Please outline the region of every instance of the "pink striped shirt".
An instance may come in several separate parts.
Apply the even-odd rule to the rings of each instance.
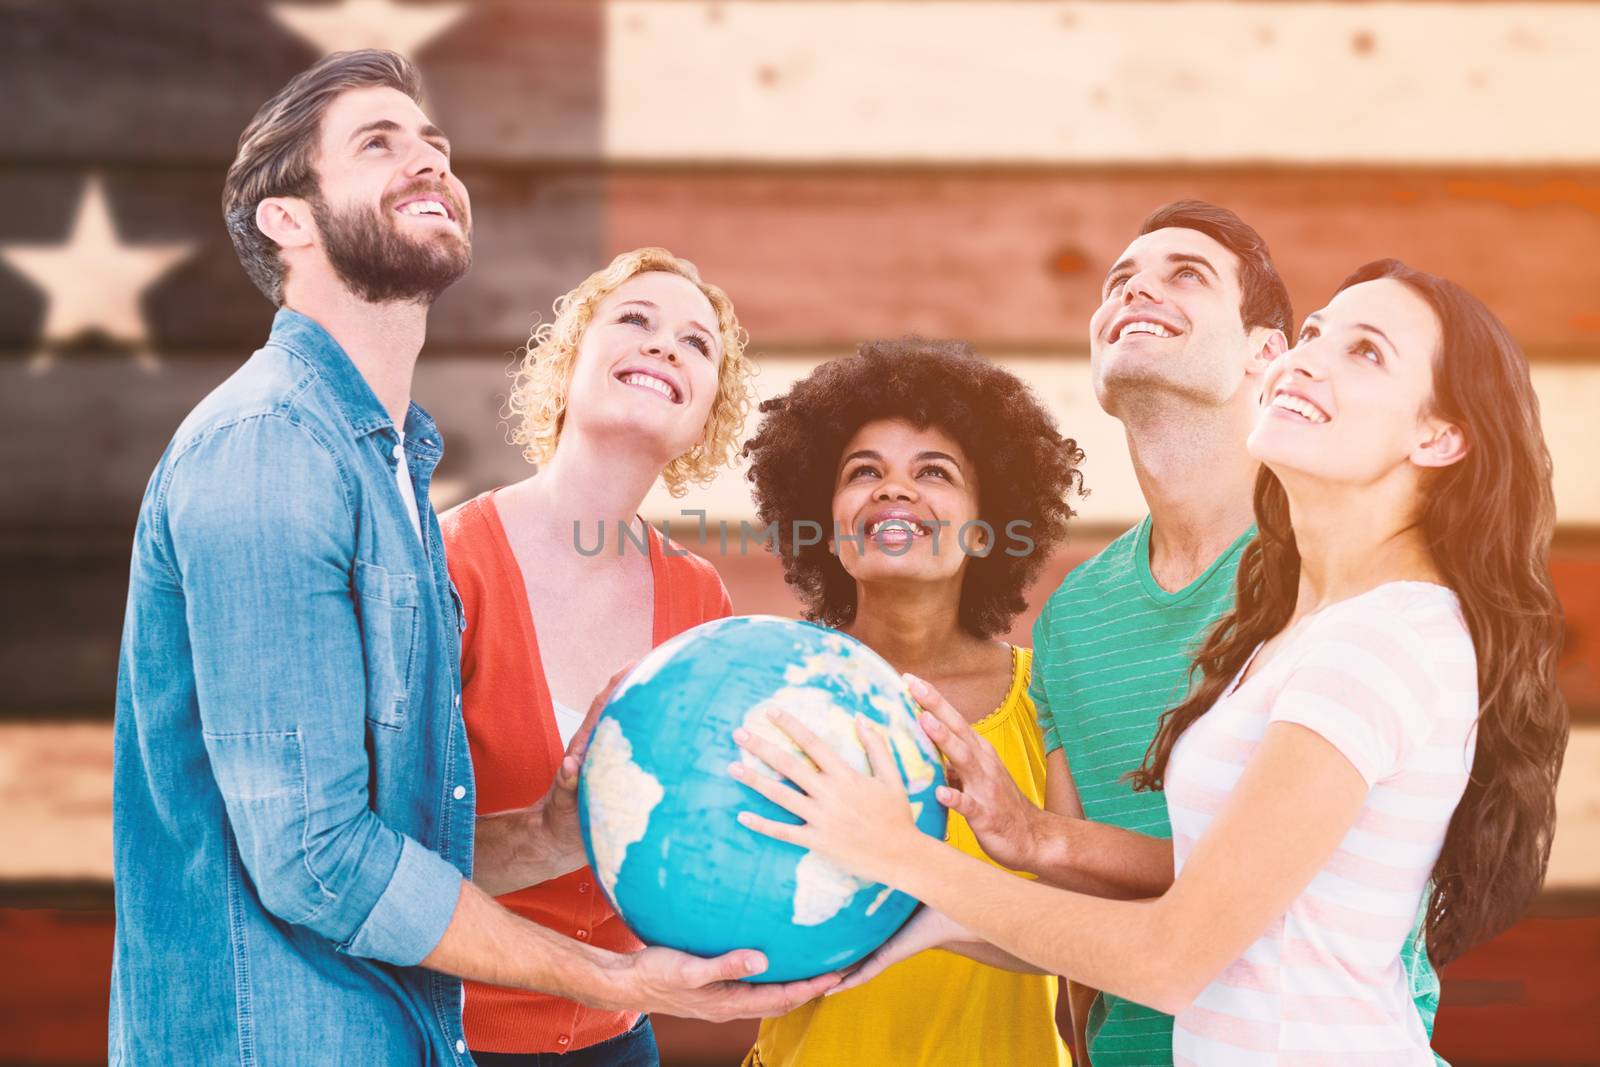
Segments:
[[[1400,961],[1401,946],[1412,929],[1451,816],[1465,788],[1472,761],[1478,700],[1475,649],[1454,593],[1438,584],[1393,581],[1317,612],[1242,686],[1238,681],[1181,737],[1172,754],[1165,785],[1178,872],[1231,793],[1271,722],[1292,722],[1314,731],[1345,755],[1370,788],[1358,818],[1333,855],[1288,909],[1176,1019],[1173,1044],[1175,1064],[1306,1067],[1327,1063],[1431,1067],[1434,1061]]]

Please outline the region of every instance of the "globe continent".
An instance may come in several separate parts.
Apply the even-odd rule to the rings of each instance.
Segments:
[[[767,615],[719,620],[691,629],[653,650],[617,688],[596,726],[579,780],[580,823],[589,860],[615,909],[643,940],[703,956],[749,947],[766,953],[770,967],[753,981],[787,981],[845,967],[867,955],[906,921],[916,901],[887,887],[864,881],[805,849],[757,834],[735,821],[742,809],[791,823],[795,818],[727,775],[727,766],[739,759],[763,774],[772,772],[734,745],[731,734],[739,725],[797,751],[765,714],[779,707],[805,722],[851,765],[866,773],[868,761],[855,733],[854,716],[861,713],[884,729],[907,787],[919,829],[942,839],[947,815],[933,793],[944,780],[939,757],[916,722],[917,709],[896,672],[869,648],[837,631]]]

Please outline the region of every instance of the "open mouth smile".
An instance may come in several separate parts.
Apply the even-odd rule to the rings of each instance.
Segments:
[[[866,537],[880,544],[907,544],[914,540],[930,537],[933,528],[917,516],[908,512],[894,511],[879,513],[866,524],[864,531]]]
[[[1182,331],[1166,323],[1148,315],[1134,314],[1118,320],[1113,326],[1109,340],[1114,344],[1126,336],[1138,334],[1145,334],[1161,338],[1170,338],[1179,335]]]
[[[1313,424],[1325,424],[1332,418],[1320,407],[1307,398],[1287,390],[1280,390],[1273,395],[1269,407],[1283,411]]]
[[[451,222],[456,222],[455,216],[447,202],[442,199],[431,197],[416,197],[396,205],[395,212],[409,217],[429,216],[442,218]]]
[[[624,384],[650,391],[675,404],[682,403],[680,391],[674,383],[660,376],[639,370],[625,370],[615,375],[616,379]]]

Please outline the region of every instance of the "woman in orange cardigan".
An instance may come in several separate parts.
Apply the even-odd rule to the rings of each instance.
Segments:
[[[468,626],[463,638],[463,704],[480,802],[473,879],[514,912],[599,948],[625,953],[642,947],[608,905],[585,861],[567,787],[553,794],[566,810],[541,802],[558,778],[570,788],[578,761],[564,754],[594,697],[617,670],[684,629],[732,613],[726,590],[710,563],[674,545],[637,516],[641,502],[658,477],[678,496],[690,481],[706,481],[730,458],[749,406],[744,336],[728,296],[666,250],[646,248],[621,255],[555,303],[556,318],[533,332],[509,400],[518,442],[539,471],[520,482],[484,493],[442,516],[450,573],[465,603]],[[559,997],[467,983],[464,1030],[480,1065],[591,1064],[616,1067],[658,1063],[648,1017],[636,1013],[598,1010]]]

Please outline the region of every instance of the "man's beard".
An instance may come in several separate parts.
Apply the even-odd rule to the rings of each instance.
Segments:
[[[427,306],[470,268],[472,258],[469,232],[464,218],[462,236],[436,235],[417,240],[404,235],[383,213],[392,211],[387,205],[374,209],[354,204],[336,214],[319,194],[310,200],[314,219],[323,239],[324,250],[337,276],[356,297],[371,303],[409,302]]]

